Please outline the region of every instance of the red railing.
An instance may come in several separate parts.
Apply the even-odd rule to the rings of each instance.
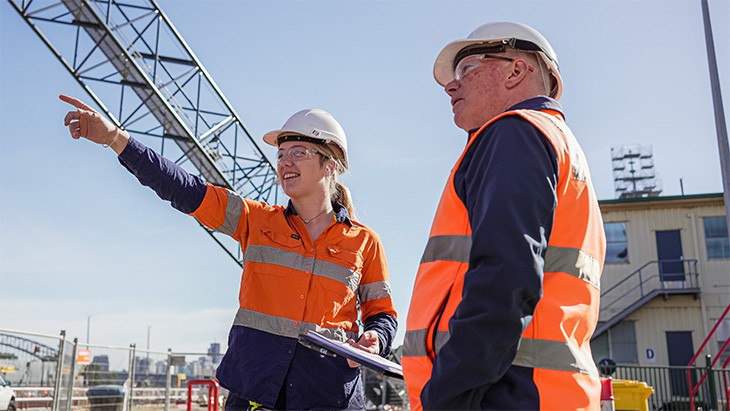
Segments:
[[[192,411],[192,392],[193,386],[198,385],[208,385],[208,402],[207,407],[208,411],[218,411],[218,398],[219,386],[217,381],[213,380],[191,380],[186,384],[188,385],[187,404],[187,411]]]
[[[730,310],[730,303],[717,321],[713,328],[707,336],[704,341],[691,360],[688,365],[689,367],[694,366],[697,359],[711,338]],[[689,394],[691,410],[695,410],[694,398],[700,387],[708,375],[708,370],[704,371],[697,383],[693,386],[690,367],[687,371],[687,379],[690,390]],[[728,338],[718,352],[718,354],[709,366],[710,369],[714,367],[717,362],[721,357],[721,355],[730,343],[730,338]],[[727,382],[725,380],[725,389],[728,389]],[[724,361],[723,367],[727,365],[728,361]]]

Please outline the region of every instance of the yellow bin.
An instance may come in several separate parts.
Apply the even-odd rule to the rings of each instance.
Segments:
[[[654,393],[654,389],[645,382],[629,380],[621,380],[613,379],[612,386],[614,398],[614,407],[616,411],[648,411],[648,397]]]

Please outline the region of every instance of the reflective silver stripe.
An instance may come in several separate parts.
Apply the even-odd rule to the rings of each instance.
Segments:
[[[375,300],[383,298],[389,298],[392,294],[390,286],[387,281],[382,281],[366,284],[361,284],[358,289],[359,297],[361,302],[366,302]]]
[[[449,340],[450,336],[450,332],[438,331],[436,332],[435,347],[435,352],[438,353],[445,343]]]
[[[461,235],[447,235],[443,236],[436,236],[430,237],[427,244],[420,263],[426,263],[441,260],[461,262],[468,263],[472,242],[471,236]]]
[[[427,329],[423,329],[419,330],[409,330],[405,333],[402,356],[418,357],[427,355],[425,341],[427,334]]]
[[[549,246],[547,247],[544,272],[565,272],[578,278],[588,282],[598,288],[600,288],[600,266],[598,261],[580,249]]]
[[[407,331],[405,336],[404,343],[403,356],[427,356],[426,339],[428,330],[423,329],[421,330],[415,330]],[[436,332],[435,351],[438,352],[448,340],[450,337],[450,332],[438,331]]]
[[[223,224],[215,230],[224,234],[231,236],[235,233],[242,213],[243,199],[232,191],[228,190],[227,195],[228,201]]]
[[[248,246],[244,254],[244,262],[255,262],[279,265],[304,271],[313,269],[314,263],[314,258],[306,258],[295,252],[284,250],[277,247],[253,244]]]
[[[313,323],[292,320],[288,318],[269,315],[251,310],[243,309],[239,309],[235,317],[233,325],[242,326],[255,329],[284,337],[294,338],[298,338],[300,334],[313,330],[327,337],[343,342],[350,338],[357,339],[357,334],[340,329],[325,328]]]
[[[591,357],[583,354],[580,350],[565,342],[522,338],[519,345],[515,359],[512,361],[512,365],[533,368],[539,368],[551,370],[574,372],[578,372],[590,375],[598,378],[598,371]]]
[[[330,262],[306,258],[296,252],[284,250],[273,246],[255,245],[249,245],[246,249],[244,256],[244,263],[249,262],[255,262],[279,265],[290,268],[302,271],[310,271],[315,275],[328,278],[339,282],[354,292],[358,287],[361,276],[350,269]]]
[[[312,270],[315,275],[322,276],[342,283],[354,293],[357,289],[361,278],[361,276],[357,274],[350,268],[344,267],[332,262],[319,260],[315,260],[313,269]]]
[[[538,368],[561,371],[578,372],[598,377],[597,369],[592,359],[566,342],[522,338],[514,360],[511,365],[533,368]],[[420,357],[427,355],[426,340],[428,329],[407,331],[404,340],[403,356]],[[436,352],[438,352],[448,340],[450,336],[448,332],[437,332],[436,339]]]

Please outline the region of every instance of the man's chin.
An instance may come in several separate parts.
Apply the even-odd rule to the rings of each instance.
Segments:
[[[460,119],[458,115],[455,114],[454,117],[454,124],[459,128],[467,132],[472,129],[462,120],[464,119]]]

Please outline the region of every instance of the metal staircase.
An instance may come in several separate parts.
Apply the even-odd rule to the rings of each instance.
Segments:
[[[644,305],[658,296],[666,297],[673,294],[686,294],[699,295],[700,291],[697,268],[697,260],[654,260],[646,263],[613,286],[601,293],[601,303],[599,321],[592,338],[596,338],[626,317]]]
[[[241,122],[239,117],[211,77],[154,0],[60,0],[7,0],[28,24],[113,123],[193,173],[216,185],[228,188],[247,198],[274,203],[280,199],[279,190],[275,183],[275,170]],[[227,237],[205,229],[240,266],[240,251],[237,244]]]

